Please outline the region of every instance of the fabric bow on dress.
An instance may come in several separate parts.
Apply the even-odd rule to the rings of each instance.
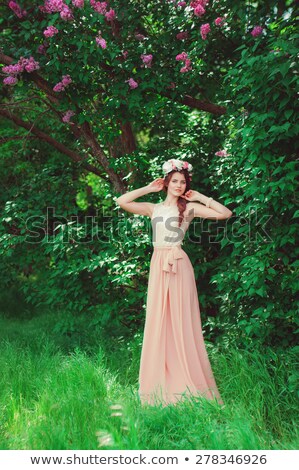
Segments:
[[[164,260],[163,265],[163,271],[177,273],[177,260],[183,258],[182,250],[177,246],[172,246],[174,247],[167,248],[168,253]]]

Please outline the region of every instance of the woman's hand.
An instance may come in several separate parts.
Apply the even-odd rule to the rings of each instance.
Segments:
[[[184,195],[180,196],[188,201],[199,201],[200,197],[200,193],[197,191],[193,190],[188,190]]]
[[[162,190],[164,186],[164,179],[162,178],[157,178],[148,185],[148,187],[150,190],[150,192],[158,192]]]

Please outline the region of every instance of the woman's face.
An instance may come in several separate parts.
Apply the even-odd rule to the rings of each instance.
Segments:
[[[179,196],[183,194],[184,194],[186,187],[186,180],[184,174],[179,172],[174,172],[176,173],[173,173],[170,181],[168,187],[168,192],[172,193],[174,195]]]

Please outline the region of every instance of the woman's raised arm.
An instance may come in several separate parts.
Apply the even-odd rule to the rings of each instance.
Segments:
[[[210,197],[208,197],[194,190],[189,190],[186,194],[182,196],[184,198],[188,201],[197,201],[195,202],[189,202],[188,209],[194,211],[194,217],[199,217],[203,218],[220,220],[223,219],[227,219],[232,216],[233,212],[219,202]]]
[[[116,199],[116,203],[123,209],[129,212],[141,215],[145,215],[151,217],[154,206],[154,204],[149,202],[142,202],[138,203],[133,201],[136,199],[152,192],[156,192],[160,191],[163,187],[163,178],[158,178],[152,182],[148,185],[134,190],[126,193],[122,195]]]

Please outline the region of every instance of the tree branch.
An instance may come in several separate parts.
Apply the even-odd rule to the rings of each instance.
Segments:
[[[84,161],[84,159],[79,155],[47,134],[37,128],[34,124],[26,122],[21,119],[17,116],[11,113],[0,108],[0,115],[14,122],[17,126],[22,127],[30,132],[34,134],[40,139],[46,142],[60,152],[66,155],[71,158],[75,162],[82,162],[82,167],[91,172],[101,177],[102,177],[102,172],[97,168]]]
[[[110,165],[109,161],[103,152],[96,138],[95,137],[93,132],[89,123],[85,121],[81,128],[85,139],[89,147],[91,148],[93,155],[99,162],[107,173],[111,182],[114,186],[117,192],[123,193],[125,191],[125,187],[119,175],[114,172]]]
[[[199,100],[189,95],[184,95],[181,99],[174,97],[171,93],[164,91],[166,92],[160,92],[159,94],[168,98],[172,101],[181,103],[190,107],[190,108],[194,108],[202,110],[219,116],[227,113],[227,109],[225,107],[218,105],[208,101]],[[108,71],[110,76],[114,78],[113,68],[110,66],[104,65],[101,63],[99,63],[99,67],[103,68],[106,71]],[[199,92],[203,93],[205,91],[201,88],[198,88]],[[158,94],[155,89],[152,92]]]
[[[125,186],[119,175],[115,173],[113,169],[109,168],[109,162],[107,158],[96,139],[88,123],[85,122],[83,126],[79,127],[75,124],[72,125],[71,130],[77,138],[82,136],[85,140],[85,142],[94,153],[93,155],[106,171],[112,184],[117,192],[123,193],[125,190]],[[43,91],[52,103],[59,104],[59,100],[52,89],[48,84],[49,83],[36,72],[27,73],[27,75],[37,86],[37,87]],[[42,140],[46,140],[50,143],[49,139],[51,140],[51,144],[57,148],[56,143],[58,146],[62,145],[61,150],[63,147],[62,153],[70,156],[75,161],[85,161],[75,152],[73,152],[46,134],[34,127],[36,135],[43,135]],[[20,126],[30,130],[30,125],[15,116],[11,117],[6,111],[1,111],[0,114],[12,120],[16,123],[21,122]],[[10,65],[13,61],[12,58],[0,52],[0,62]],[[99,176],[103,174],[95,167],[86,163],[83,167],[91,169],[88,171],[91,171]],[[56,113],[58,112],[54,109]]]
[[[200,109],[201,110],[206,111],[219,116],[224,114],[228,111],[225,107],[217,105],[213,103],[199,100],[188,95],[185,95],[182,99],[176,98],[175,101],[179,102],[192,108]],[[159,94],[166,97],[172,100],[174,100],[174,99],[169,92],[164,92]]]

